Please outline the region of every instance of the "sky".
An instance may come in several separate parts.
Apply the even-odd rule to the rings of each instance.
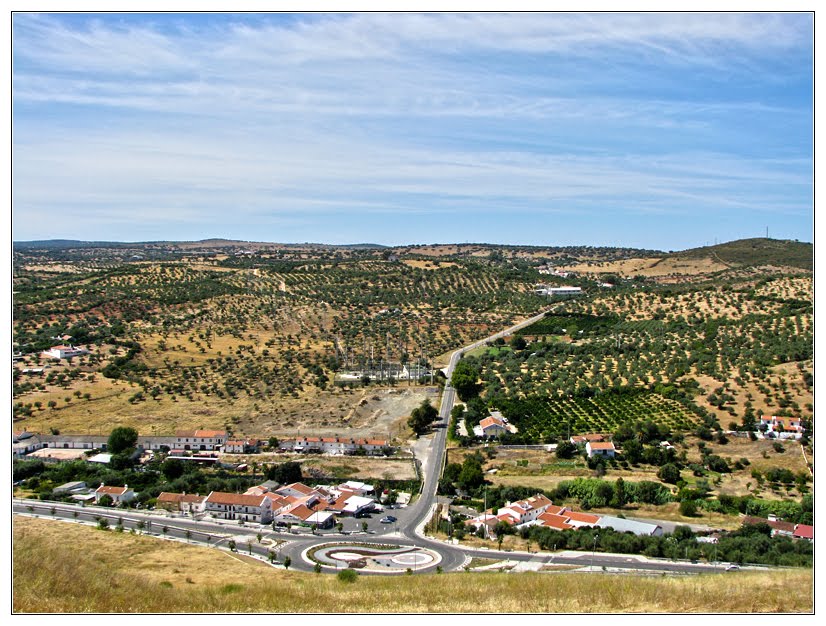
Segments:
[[[109,241],[196,240],[215,237],[250,241],[403,244],[467,242],[509,244],[623,246],[672,251],[754,236],[813,241],[813,16],[806,13],[370,13],[291,14],[143,13],[15,13],[12,17],[12,234],[15,241],[52,238]]]

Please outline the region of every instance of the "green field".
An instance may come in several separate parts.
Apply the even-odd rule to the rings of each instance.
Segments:
[[[526,441],[545,441],[555,437],[588,432],[611,433],[622,423],[638,420],[649,420],[675,431],[689,430],[698,422],[698,418],[678,402],[651,392],[640,391],[620,394],[605,394],[589,398],[534,398],[505,400],[499,408],[507,418],[519,428],[516,438]]]

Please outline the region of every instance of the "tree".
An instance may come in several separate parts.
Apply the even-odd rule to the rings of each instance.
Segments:
[[[179,459],[167,458],[161,466],[161,472],[168,481],[172,481],[183,475],[185,470],[184,462]]]
[[[462,360],[457,365],[454,370],[451,380],[451,384],[456,390],[457,394],[462,401],[466,402],[479,394],[480,386],[478,383],[479,377],[479,371],[466,361]]]
[[[620,476],[616,481],[614,486],[613,495],[612,505],[617,508],[622,508],[626,504],[627,500],[627,496],[623,479]]]
[[[114,502],[113,498],[107,494],[102,496],[99,500],[97,504],[100,506],[104,506],[108,507],[113,506]]]
[[[472,490],[484,484],[484,473],[482,469],[480,458],[476,455],[468,455],[463,462],[462,467],[457,479],[459,486],[467,490]]]
[[[420,405],[412,411],[407,423],[418,436],[427,431],[431,424],[438,416],[438,410],[431,404],[429,399],[425,399]]]
[[[556,454],[557,458],[562,459],[569,459],[573,457],[577,452],[577,446],[569,441],[562,441],[557,444],[556,450]]]
[[[265,474],[267,479],[283,484],[290,484],[296,482],[300,482],[302,479],[301,467],[300,463],[294,461],[290,461],[282,464],[273,465],[268,467]]]
[[[119,454],[132,449],[136,446],[138,438],[138,433],[134,428],[128,427],[117,427],[111,431],[110,435],[107,442],[107,451],[112,454]]]
[[[527,343],[525,339],[521,335],[517,335],[511,342],[511,347],[515,350],[523,350],[527,347]]]
[[[289,568],[291,565],[291,557],[289,556],[285,556],[284,561],[284,565],[285,569],[289,569]]]
[[[666,483],[675,484],[680,480],[680,470],[675,464],[669,463],[660,467],[657,476]]]

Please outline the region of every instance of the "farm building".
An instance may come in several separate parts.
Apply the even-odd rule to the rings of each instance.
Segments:
[[[588,441],[586,444],[586,451],[589,458],[596,456],[600,456],[609,458],[613,458],[615,456],[616,452],[613,442],[594,442]]]

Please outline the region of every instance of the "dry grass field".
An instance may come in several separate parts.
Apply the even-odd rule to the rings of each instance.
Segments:
[[[353,584],[342,583],[335,576],[287,571],[215,550],[141,536],[100,531],[90,527],[39,519],[14,518],[12,610],[16,613],[308,613],[352,613],[356,614],[415,613],[809,613],[813,611],[813,579],[811,570],[786,570],[781,577],[772,572],[744,572],[686,577],[653,577],[559,573],[466,573],[419,575],[414,577],[361,577]]]
[[[563,271],[571,271],[582,274],[615,274],[623,277],[632,278],[636,276],[659,278],[673,276],[692,277],[709,274],[727,269],[729,266],[711,258],[701,259],[688,259],[658,258],[638,258],[607,262],[591,262],[568,265],[559,269]]]

